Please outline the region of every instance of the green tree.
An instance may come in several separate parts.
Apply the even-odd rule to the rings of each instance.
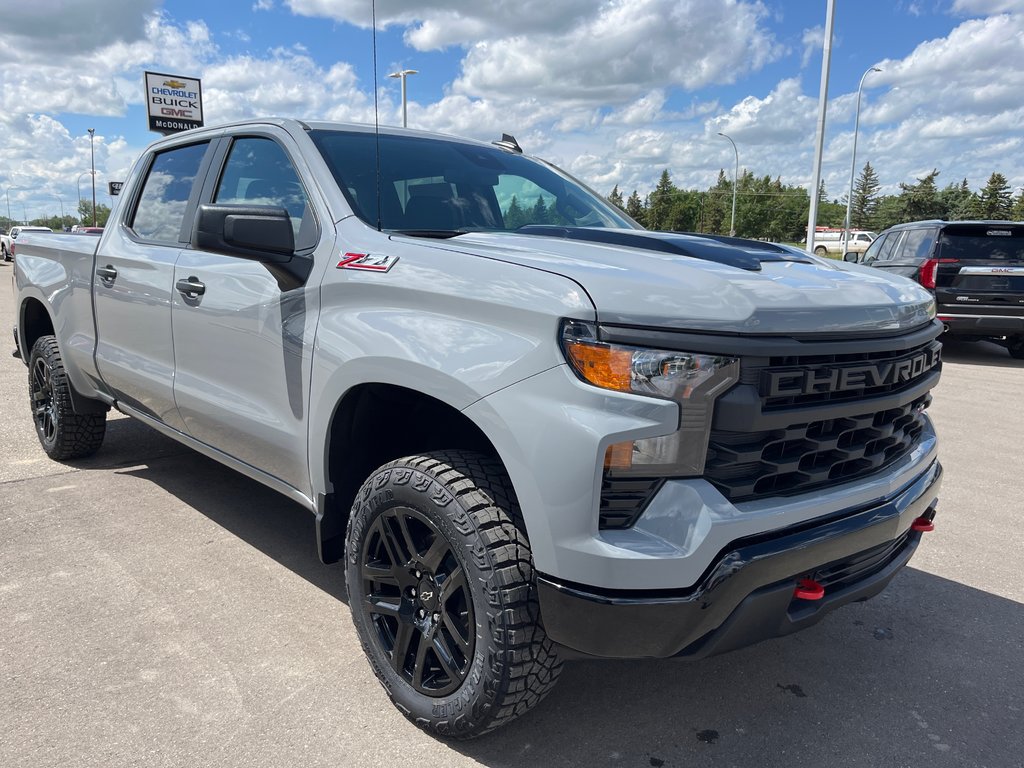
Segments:
[[[84,226],[93,226],[92,205],[91,199],[80,199],[77,210],[79,221],[74,223],[79,223]],[[105,226],[111,210],[109,206],[97,203],[96,208],[96,226]]]
[[[646,226],[646,211],[644,205],[635,189],[627,200],[625,211],[629,216],[642,226]]]
[[[866,162],[863,169],[854,186],[851,210],[851,228],[860,229],[871,229],[878,202],[877,195],[880,184],[877,175],[870,162]]]
[[[546,224],[550,223],[549,210],[544,200],[543,195],[539,195],[534,205],[529,217],[530,223],[537,224]]]
[[[1011,189],[1005,177],[999,173],[992,173],[986,185],[980,192],[978,198],[978,213],[980,219],[1004,220],[1010,218],[1013,205]]]
[[[612,191],[607,198],[608,202],[615,206],[620,210],[625,211],[625,202],[617,184],[616,184]]]
[[[514,194],[507,209],[503,214],[505,228],[510,230],[517,229],[528,222],[527,214],[519,204],[517,197]]]
[[[940,174],[936,168],[926,176],[917,179],[917,184],[900,183],[900,210],[901,220],[905,222],[941,218],[944,212],[936,185],[936,177]]]
[[[960,184],[949,184],[939,192],[939,197],[943,211],[943,217],[952,221],[974,218],[978,202],[977,197],[969,187],[968,181],[965,177]]]
[[[1020,194],[1015,201],[1011,213],[1012,219],[1016,221],[1024,221],[1024,189],[1023,187]]]
[[[672,209],[675,202],[675,196],[677,189],[671,180],[669,172],[666,168],[662,173],[657,185],[648,198],[648,205],[646,226],[653,230],[663,230],[669,228]]]

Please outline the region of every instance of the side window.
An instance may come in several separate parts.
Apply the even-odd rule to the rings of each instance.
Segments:
[[[905,235],[905,232],[893,232],[886,237],[879,249],[877,257],[877,261],[884,261],[891,260],[894,254],[898,252],[899,248],[899,244]]]
[[[911,260],[926,257],[934,242],[936,230],[932,227],[922,229],[915,229],[908,231],[902,243],[898,253],[893,256],[894,259]]]
[[[296,250],[302,250],[316,244],[316,232],[307,204],[307,197],[292,163],[280,145],[271,139],[259,137],[237,138],[232,145],[214,199],[214,203],[260,205],[283,207],[288,211],[295,236]]]
[[[146,177],[130,226],[141,239],[177,245],[191,191],[207,148],[207,142],[175,148],[157,154]]]
[[[888,239],[888,235],[883,235],[878,238],[876,238],[865,252],[863,260],[866,264],[876,260],[883,244]]]

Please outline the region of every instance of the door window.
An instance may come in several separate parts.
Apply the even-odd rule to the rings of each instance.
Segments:
[[[218,186],[214,202],[224,204],[264,205],[285,208],[289,214],[295,237],[296,250],[300,251],[315,245],[316,235],[307,204],[307,196],[292,163],[281,146],[271,139],[259,137],[237,138],[233,143]]]
[[[177,245],[181,239],[181,231],[189,198],[207,147],[207,142],[167,150],[156,155],[146,177],[140,197],[130,226],[137,236],[145,240]]]
[[[906,232],[893,232],[886,237],[879,248],[877,255],[877,261],[886,261],[892,259],[894,254],[899,251],[899,245]]]
[[[927,258],[935,239],[936,229],[932,228],[908,230],[901,244],[898,253],[894,254],[893,258],[903,260],[914,260]]]
[[[874,240],[865,253],[863,260],[866,264],[875,261],[878,257],[881,247],[888,238],[887,234],[882,236]]]

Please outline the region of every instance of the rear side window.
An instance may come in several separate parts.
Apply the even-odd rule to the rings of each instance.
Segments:
[[[935,240],[937,229],[932,228],[908,230],[903,240],[898,253],[893,255],[893,259],[907,260],[924,259],[929,255]]]
[[[906,232],[893,232],[886,237],[879,248],[876,256],[879,261],[889,260],[893,258],[894,254],[898,252],[898,245],[904,236]]]
[[[177,245],[182,227],[189,198],[207,147],[207,142],[167,150],[156,155],[146,177],[138,203],[130,226],[137,236],[145,240]]]

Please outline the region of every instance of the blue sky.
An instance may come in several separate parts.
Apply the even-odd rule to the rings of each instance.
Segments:
[[[732,148],[717,131],[735,138],[742,167],[801,185],[810,181],[826,0],[431,0],[378,0],[378,93],[381,123],[400,123],[399,82],[385,75],[403,66],[420,71],[409,79],[409,126],[489,140],[513,132],[528,151],[553,160],[601,191],[648,192],[666,167],[680,186],[705,186],[732,163]],[[372,121],[374,88],[367,0],[36,0],[30,3],[2,0],[0,38],[0,187],[31,217],[74,207],[78,176],[89,167],[88,127],[95,127],[98,179],[122,179],[137,154],[155,135],[147,131],[141,75],[145,69],[202,78],[207,124],[264,115]],[[873,163],[887,192],[938,167],[940,186],[966,178],[976,190],[997,170],[1018,190],[1024,181],[1024,0],[837,0],[823,174],[830,197],[842,197],[848,180],[855,96],[861,74],[873,64],[883,68],[866,83],[856,164]]]

